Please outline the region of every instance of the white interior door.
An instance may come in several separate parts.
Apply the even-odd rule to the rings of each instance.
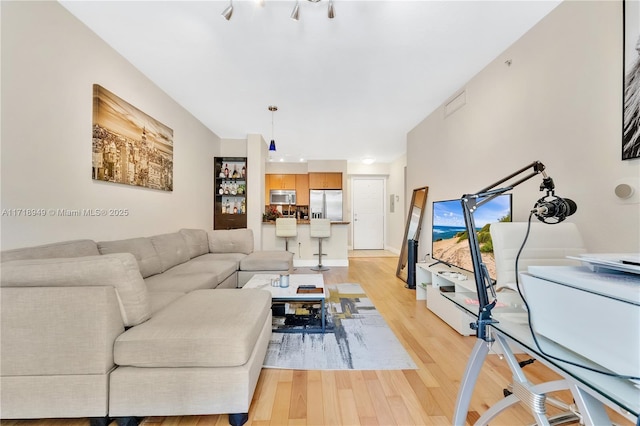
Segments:
[[[360,250],[368,249],[377,250],[384,249],[384,215],[385,211],[384,198],[384,179],[380,178],[357,178],[353,180],[353,248]]]

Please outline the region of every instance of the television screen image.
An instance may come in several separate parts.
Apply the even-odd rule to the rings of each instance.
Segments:
[[[436,261],[468,271],[473,273],[473,268],[463,211],[460,198],[455,200],[437,201],[433,202],[432,217],[432,258]],[[502,194],[479,206],[473,214],[483,262],[486,266],[492,281],[496,279],[493,249],[489,228],[491,223],[504,222],[511,222],[512,202],[511,194]]]

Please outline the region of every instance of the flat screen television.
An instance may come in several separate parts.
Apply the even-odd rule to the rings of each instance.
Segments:
[[[439,263],[443,263],[466,271],[473,272],[473,268],[463,211],[460,198],[455,200],[434,201],[432,211],[432,248],[431,257]],[[490,277],[494,281],[496,280],[495,263],[493,252],[493,247],[489,230],[491,223],[502,222],[510,222],[512,213],[512,194],[502,194],[479,206],[474,213],[474,219],[483,262],[487,267]]]

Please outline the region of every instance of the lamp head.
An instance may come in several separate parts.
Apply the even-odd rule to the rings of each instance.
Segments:
[[[224,10],[221,15],[228,21],[231,19],[233,12],[233,6],[231,2],[228,7],[224,9]]]

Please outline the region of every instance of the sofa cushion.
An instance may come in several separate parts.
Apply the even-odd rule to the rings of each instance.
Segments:
[[[199,289],[211,289],[216,288],[219,282],[216,274],[207,273],[191,274],[187,276],[178,277],[165,271],[164,273],[145,278],[146,285],[150,293],[157,292],[166,292],[166,291],[187,293]]]
[[[235,229],[231,230],[214,230],[208,231],[209,253],[239,253],[248,254],[252,252],[254,247],[253,233],[251,229]]]
[[[107,374],[113,367],[113,345],[115,340],[124,330],[124,326],[119,308],[115,288],[108,286],[81,287],[31,287],[27,288],[7,287],[0,289],[0,332],[2,339],[0,349],[3,401],[5,396],[4,380],[9,376],[26,376],[99,374]]]
[[[190,263],[205,263],[219,261],[233,262],[236,266],[236,270],[239,269],[239,262],[247,255],[239,253],[229,253],[225,254],[219,253],[208,253],[191,259]]]
[[[115,287],[123,322],[127,326],[136,325],[148,319],[151,312],[147,289],[138,268],[138,264],[134,256],[128,252],[115,254],[69,258],[19,260],[2,263],[0,286],[5,287],[59,287],[110,286]]]
[[[138,262],[140,272],[144,278],[163,272],[161,260],[150,239],[140,237],[135,238],[111,241],[103,241],[96,243],[101,254],[124,253],[129,253],[133,254]]]
[[[213,274],[217,276],[219,282],[224,280],[238,270],[238,262],[231,260],[222,260],[212,259],[209,254],[197,257],[188,262],[176,266],[165,272],[173,275],[182,277],[196,273],[204,273]]]
[[[163,272],[175,266],[188,261],[190,258],[190,252],[186,242],[182,235],[176,232],[177,233],[172,233],[157,235],[149,238],[160,258]]]
[[[32,247],[2,251],[0,255],[0,261],[4,262],[16,260],[35,259],[63,258],[100,255],[95,241],[84,239],[82,240],[73,240]]]
[[[146,278],[145,281],[150,292],[163,291],[177,291],[187,293],[195,290],[204,289],[211,289],[215,288],[223,281],[237,271],[237,263],[229,261],[223,261],[195,262],[192,260],[168,270],[161,274]]]
[[[248,361],[262,329],[269,316],[271,305],[271,294],[264,290],[252,289],[248,290],[222,289],[220,290],[199,290],[185,295],[160,311],[145,323],[130,329],[117,338],[114,348],[114,361],[121,366],[148,367],[219,367],[242,366]]]
[[[200,256],[204,254],[209,253],[209,245],[208,240],[207,231],[200,229],[181,229],[179,232],[183,237],[188,247],[189,251],[190,258],[194,258]]]
[[[293,254],[286,251],[259,251],[251,253],[240,261],[240,270],[245,271],[282,271],[291,269],[293,264]]]
[[[236,269],[240,269],[240,261],[248,256],[243,253],[210,253],[208,254],[204,254],[195,258],[190,260],[193,262],[201,262],[205,261],[207,262],[211,260],[225,260],[235,262],[237,266]]]
[[[152,316],[153,315],[179,298],[186,294],[182,292],[168,291],[152,291],[154,292],[149,292],[149,296],[151,307]]]

